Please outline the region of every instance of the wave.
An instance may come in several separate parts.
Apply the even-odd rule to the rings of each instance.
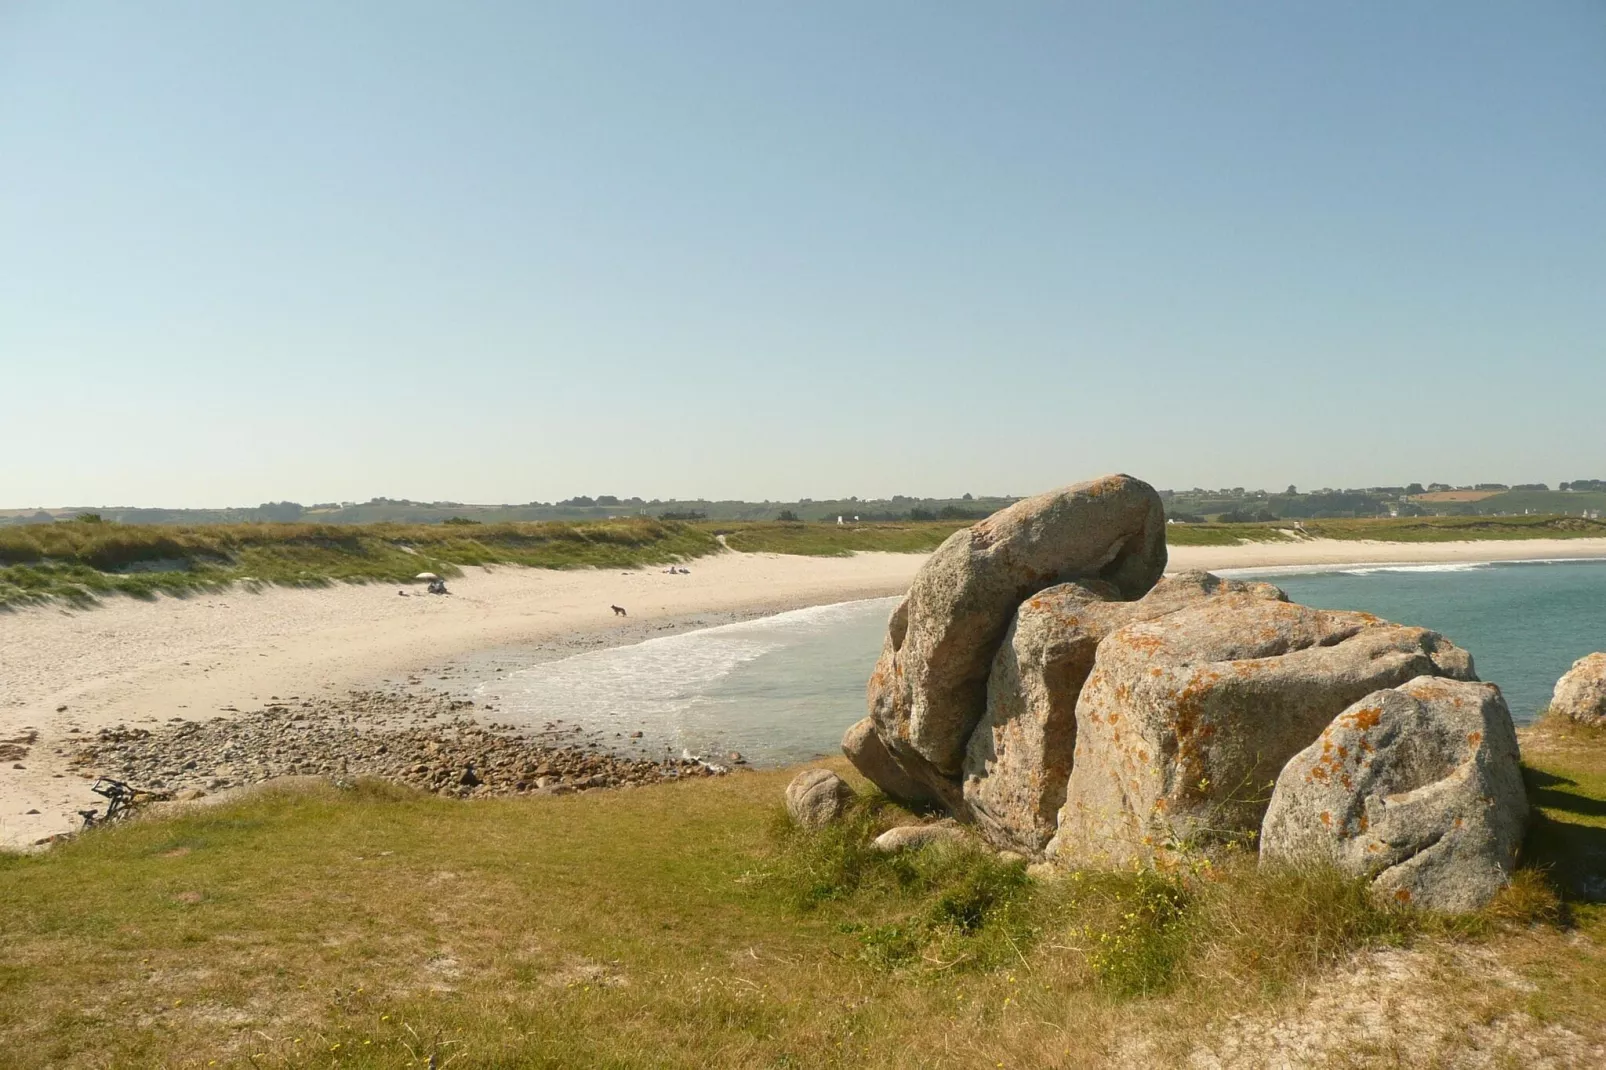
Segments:
[[[534,724],[556,720],[600,730],[660,729],[679,723],[685,713],[705,700],[710,689],[745,665],[817,634],[833,631],[845,623],[890,612],[897,599],[874,599],[809,607],[748,621],[721,625],[649,639],[636,644],[592,651],[510,672],[500,679],[484,682],[473,690],[477,699],[497,704],[503,718]]]
[[[1346,568],[1338,570],[1344,574],[1359,576],[1380,573],[1458,573],[1484,570],[1494,563],[1446,563],[1399,565],[1366,565]]]
[[[1212,574],[1227,578],[1265,578],[1288,576],[1332,574],[1367,575],[1382,572],[1426,573],[1479,571],[1504,567],[1570,564],[1600,564],[1606,567],[1606,558],[1534,558],[1487,561],[1422,563],[1388,562],[1364,562],[1258,566],[1211,569]]]
[[[846,621],[858,619],[884,606],[884,614],[889,614],[899,599],[893,597],[833,603],[784,612],[743,622],[717,626],[666,638],[684,638],[692,636],[725,633],[764,632],[776,630],[826,630]]]

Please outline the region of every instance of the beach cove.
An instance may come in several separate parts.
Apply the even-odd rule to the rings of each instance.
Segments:
[[[306,589],[235,590],[148,602],[116,597],[86,610],[40,605],[0,614],[0,739],[26,740],[26,756],[0,770],[0,842],[17,847],[74,827],[76,811],[99,802],[58,753],[69,741],[118,724],[145,725],[235,716],[280,700],[334,701],[348,691],[385,687],[451,687],[455,662],[512,651],[529,660],[551,659],[685,631],[745,621],[807,607],[901,594],[926,555],[868,553],[839,558],[727,553],[691,561],[687,575],[650,569],[561,571],[505,567],[471,570],[453,582],[451,597],[432,598],[375,584]],[[1268,570],[1380,565],[1606,558],[1606,539],[1423,543],[1308,541],[1171,548],[1169,569]],[[616,617],[611,605],[626,607],[629,616]]]

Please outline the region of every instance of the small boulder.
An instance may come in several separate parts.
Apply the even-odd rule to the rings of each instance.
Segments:
[[[1595,652],[1577,660],[1568,672],[1561,677],[1555,686],[1550,706],[1551,712],[1568,718],[1581,724],[1597,727],[1606,727],[1606,652]]]
[[[933,843],[957,843],[964,840],[965,835],[962,830],[952,824],[929,824],[896,827],[881,834],[872,843],[873,849],[884,852],[893,852],[905,849],[917,848]]]
[[[957,787],[969,736],[985,710],[987,678],[994,656],[1022,600],[1056,583],[1098,581],[1111,585],[1121,598],[1134,599],[1146,593],[1163,574],[1166,557],[1163,505],[1151,486],[1127,475],[1114,475],[1025,499],[949,537],[917,573],[909,593],[889,623],[888,642],[870,684],[870,710],[884,743],[914,779],[946,778]]]
[[[785,797],[788,813],[797,824],[805,828],[820,829],[842,817],[856,797],[853,789],[834,772],[824,769],[809,769],[798,774],[786,788]]]
[[[1369,693],[1425,675],[1474,680],[1470,655],[1433,631],[1393,624],[1369,614],[1323,611],[1242,592],[1210,598],[1161,617],[1125,625],[1102,642],[1078,703],[1075,756],[1057,832],[1046,853],[1060,860],[1096,866],[1151,860],[1226,839],[1249,839],[1260,829],[1273,784],[1286,762],[1312,742],[1339,712]]]
[[[1424,677],[1365,696],[1334,719],[1317,740],[1290,760],[1279,776],[1261,832],[1261,863],[1329,862],[1353,877],[1367,878],[1381,895],[1432,910],[1462,913],[1480,908],[1507,882],[1520,846],[1528,814],[1516,737],[1507,705],[1495,685]]]

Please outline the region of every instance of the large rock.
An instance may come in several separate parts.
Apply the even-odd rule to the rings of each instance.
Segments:
[[[904,597],[890,614],[884,646],[867,684],[867,702],[871,732],[868,738],[857,733],[862,721],[848,730],[841,745],[856,768],[892,798],[914,805],[937,805],[958,813],[964,802],[956,780],[946,777],[885,726],[897,722],[907,708],[909,692],[898,657],[907,632],[909,597]]]
[[[1398,687],[1365,696],[1334,719],[1315,742],[1294,757],[1279,776],[1262,829],[1260,852],[1262,863],[1330,862],[1352,876],[1369,879],[1379,893],[1432,910],[1461,912],[1479,909],[1506,883],[1518,853],[1528,813],[1515,734],[1506,703],[1495,685],[1419,677]]]
[[[1051,587],[1024,601],[995,657],[988,680],[987,709],[968,742],[962,787],[968,814],[991,843],[1039,855],[1054,834],[1059,810],[1064,802],[1075,751],[1077,702],[1101,640],[1127,623],[1159,617],[1214,596],[1228,594],[1284,600],[1283,592],[1269,584],[1247,584],[1196,571],[1165,578],[1138,602],[1121,602],[1114,587],[1096,582]]]
[[[1550,711],[1580,723],[1593,726],[1606,726],[1606,652],[1597,652],[1585,656],[1574,663],[1571,669],[1558,680],[1553,692]]]
[[[890,797],[901,802],[918,805],[930,805],[942,802],[938,795],[906,773],[876,733],[873,718],[867,716],[849,728],[843,738],[841,746],[845,755],[858,771]]]
[[[1163,616],[1126,625],[1103,640],[1078,703],[1074,762],[1050,855],[1080,864],[1107,865],[1164,858],[1220,839],[1249,838],[1259,830],[1273,783],[1286,762],[1313,741],[1338,713],[1365,695],[1424,675],[1474,679],[1471,656],[1435,632],[1392,624],[1369,614],[1323,611],[1245,593],[1217,596]]]
[[[985,710],[987,676],[994,656],[1022,600],[1058,582],[1102,581],[1127,600],[1144,595],[1162,575],[1166,559],[1163,506],[1152,487],[1128,476],[1114,475],[1024,500],[954,535],[943,543],[916,575],[908,596],[890,622],[886,647],[869,684],[869,706],[880,738],[905,771],[939,796],[962,805],[958,787],[967,740]]]
[[[786,807],[793,820],[802,827],[816,829],[825,827],[843,816],[856,797],[851,787],[834,772],[824,769],[809,769],[798,774],[789,784],[785,792]]]

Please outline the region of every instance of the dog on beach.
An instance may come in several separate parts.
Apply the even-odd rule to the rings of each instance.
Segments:
[[[626,610],[624,608],[617,605],[612,605],[611,608],[613,612],[617,616],[627,616]]]

